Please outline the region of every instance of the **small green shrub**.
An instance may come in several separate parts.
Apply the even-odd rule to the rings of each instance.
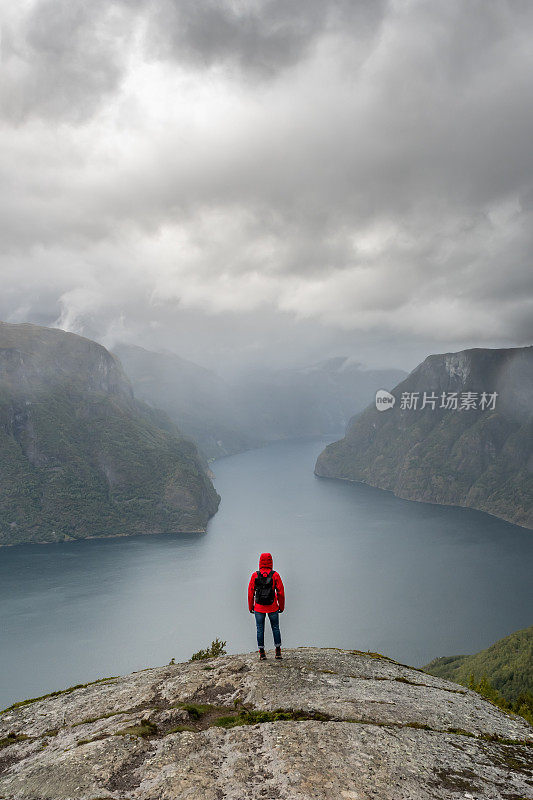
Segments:
[[[184,704],[182,703],[177,706],[186,711],[191,719],[198,720],[210,711],[213,707],[209,705],[205,704]]]
[[[26,734],[16,734],[11,732],[5,737],[0,739],[0,750],[13,744],[25,740],[29,738]]]
[[[209,648],[201,650],[193,654],[190,660],[191,661],[203,660],[211,658],[215,658],[226,654],[225,645],[226,647],[226,641],[221,641],[217,637],[211,644]]]

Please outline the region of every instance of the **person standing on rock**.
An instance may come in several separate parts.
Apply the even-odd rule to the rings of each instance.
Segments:
[[[264,644],[264,635],[265,619],[268,614],[272,630],[275,647],[275,659],[281,659],[281,636],[279,624],[279,613],[284,612],[285,602],[284,586],[280,576],[273,568],[273,561],[271,553],[261,553],[259,560],[259,569],[252,574],[248,588],[248,598],[249,612],[255,614],[257,633],[257,639],[260,660],[266,659]]]

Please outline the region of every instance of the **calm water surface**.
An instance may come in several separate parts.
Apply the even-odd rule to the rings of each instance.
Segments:
[[[120,674],[147,666],[183,660],[218,636],[226,641],[229,653],[255,649],[253,617],[247,611],[246,588],[260,551],[270,550],[286,586],[287,608],[281,619],[285,646],[314,645],[376,650],[418,667],[436,656],[475,652],[513,631],[532,624],[531,568],[533,563],[533,533],[478,512],[409,502],[367,486],[319,479],[313,475],[314,462],[325,442],[284,442],[217,461],[214,468],[222,504],[205,535],[162,535],[0,548],[0,708],[13,701],[104,676]]]

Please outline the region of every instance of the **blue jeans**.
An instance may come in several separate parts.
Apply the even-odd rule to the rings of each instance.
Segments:
[[[270,622],[275,646],[281,646],[281,635],[279,625],[279,611],[269,612],[268,615]],[[257,630],[257,642],[259,648],[264,648],[264,631],[266,614],[262,612],[254,611]]]

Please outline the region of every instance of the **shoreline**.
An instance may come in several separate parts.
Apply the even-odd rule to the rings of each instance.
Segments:
[[[362,485],[384,492],[388,493],[395,497],[406,501],[420,504],[424,504],[446,508],[451,508],[462,509],[488,515],[493,518],[521,529],[533,532],[533,527],[530,527],[483,509],[473,506],[427,500],[418,500],[397,494],[392,490],[381,487],[363,480],[359,480],[334,476],[322,475],[315,470],[314,475],[318,478],[322,479]]]

